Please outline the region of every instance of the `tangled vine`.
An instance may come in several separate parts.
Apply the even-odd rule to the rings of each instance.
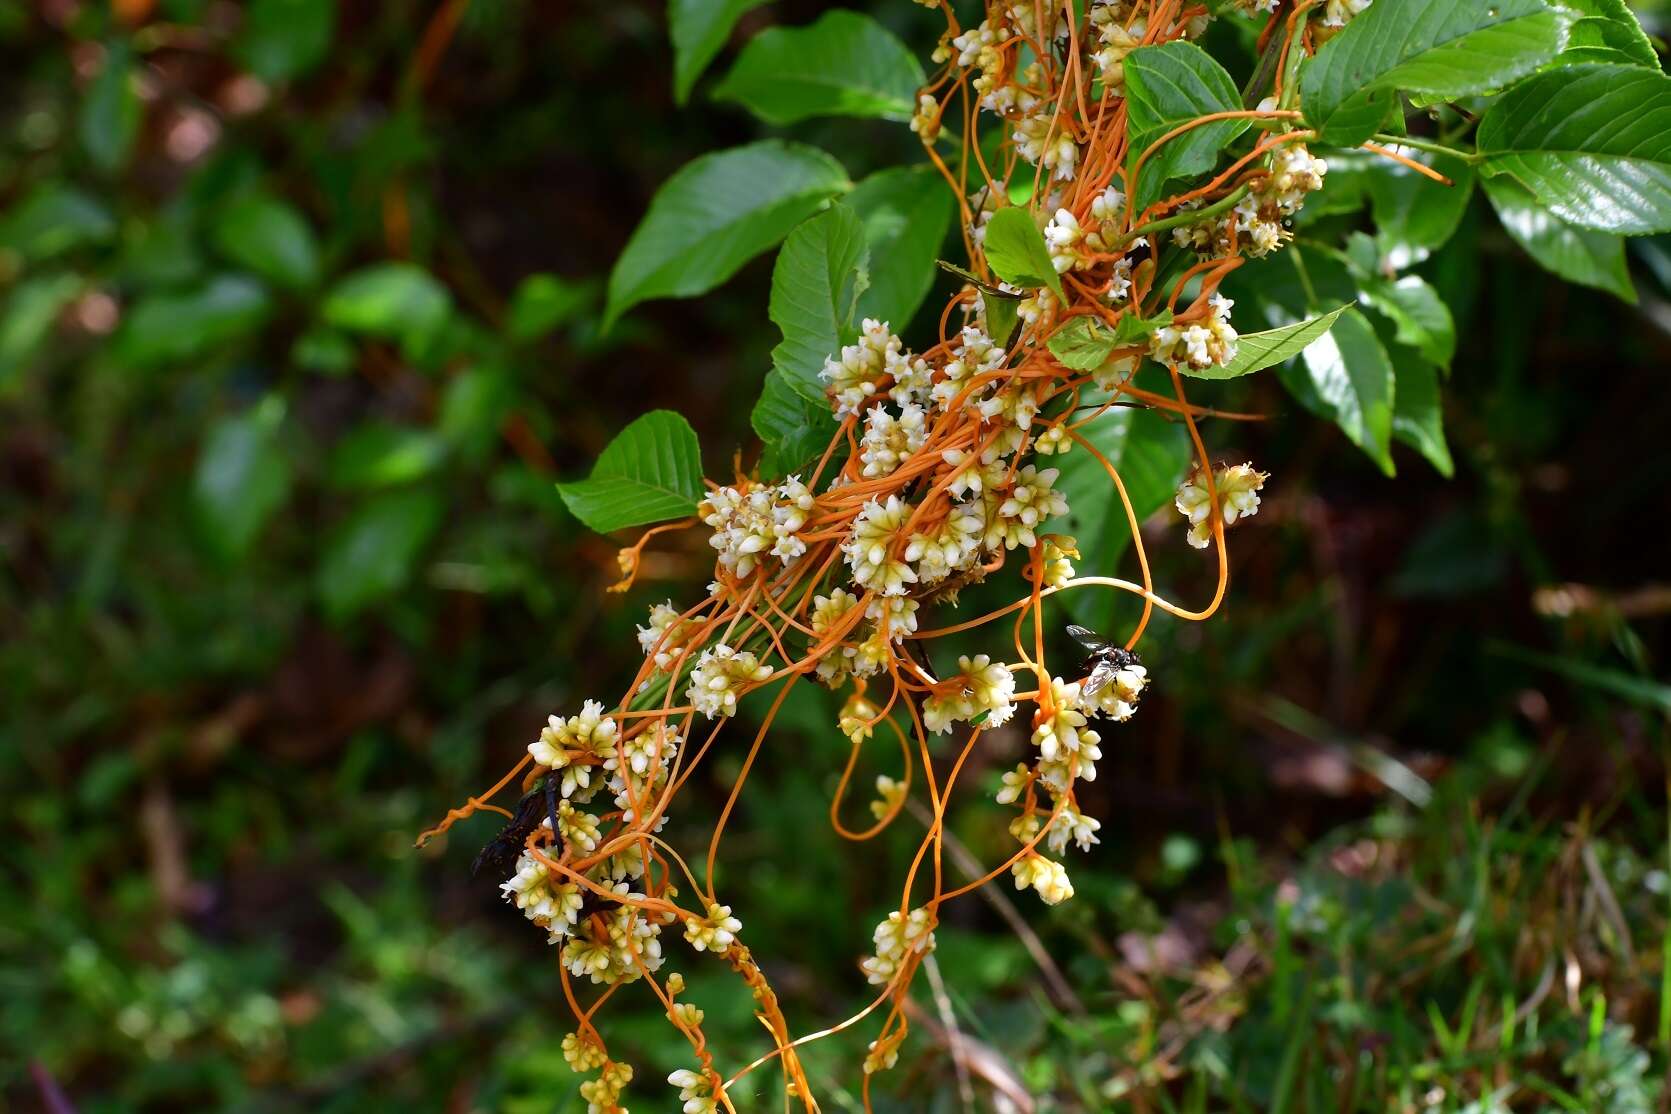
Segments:
[[[1099,821],[1079,809],[1075,786],[1094,777],[1105,730],[1132,717],[1149,678],[1134,654],[1110,653],[1089,677],[1046,662],[1046,599],[1071,589],[1112,588],[1143,601],[1123,650],[1136,649],[1156,608],[1187,621],[1210,619],[1228,590],[1227,526],[1256,513],[1266,476],[1248,464],[1215,465],[1199,427],[1211,412],[1186,397],[1185,377],[1231,364],[1239,341],[1220,283],[1247,259],[1282,249],[1291,219],[1328,173],[1295,106],[1294,67],[1371,1],[1235,0],[1244,15],[1263,20],[1259,69],[1243,110],[1202,114],[1156,134],[1138,131],[1128,110],[1126,60],[1134,49],[1198,38],[1209,23],[1208,7],[1185,0],[988,0],[983,21],[966,29],[940,0],[947,24],[910,126],[957,197],[971,270],[940,316],[938,342],[915,353],[885,323],[866,319],[856,342],[829,356],[822,377],[839,429],[809,472],[774,484],[747,473],[709,489],[696,518],[652,528],[620,556],[627,586],[646,543],[670,530],[706,528],[718,557],[709,595],[690,606],[657,605],[637,634],[645,659],[620,699],[553,716],[520,763],[490,790],[451,812],[426,838],[483,809],[512,814],[490,799],[519,783],[534,816],[503,894],[560,949],[560,981],[577,1023],[562,1045],[592,1111],[618,1111],[633,1068],[612,1056],[598,1013],[622,989],[642,982],[691,1046],[695,1065],[670,1076],[687,1114],[736,1110],[729,1088],[764,1064],[781,1061],[787,1095],[809,1111],[820,1108],[796,1050],[854,1025],[875,1026],[863,1067],[867,1109],[872,1075],[894,1065],[909,1027],[904,1004],[947,905],[1006,875],[1050,905],[1074,895],[1065,855],[1096,843]],[[876,998],[841,1024],[797,1037],[714,878],[726,825],[787,694],[804,680],[846,693],[837,725],[852,747],[829,808],[833,829],[848,841],[875,838],[919,791],[930,822],[860,969]],[[1196,464],[1175,495],[1190,545],[1215,551],[1217,587],[1199,608],[1175,604],[1156,591],[1136,512],[1119,470],[1085,435],[1115,405],[1153,409],[1186,426]],[[1004,774],[995,804],[1011,811],[1015,851],[966,885],[950,885],[943,869],[946,812],[981,734],[1020,715],[1031,725],[1032,759]],[[1069,509],[1049,459],[1071,451],[1094,455],[1122,504],[1133,542],[1137,580],[1076,573],[1075,563],[1096,559],[1047,525]],[[773,685],[777,691],[751,741],[697,871],[660,834],[679,791],[710,755],[743,699]],[[772,1047],[750,1062],[719,1064],[680,974],[664,972],[669,928],[692,949],[727,964],[751,992]],[[1220,120],[1250,121],[1259,138],[1202,183],[1168,196],[1142,173],[1173,142]],[[873,738],[897,743],[903,773],[876,778],[875,823],[856,831],[840,817],[863,748]],[[992,612],[933,627],[927,615],[1012,562],[1020,574],[1020,598]],[[939,637],[1004,622],[1009,641],[936,676],[922,647]],[[1135,373],[1146,360],[1163,369],[1171,391],[1140,388]],[[1186,249],[1184,266],[1161,267],[1160,244]],[[1428,168],[1369,143],[1364,145],[1436,178]],[[983,143],[982,128],[1001,129],[999,143]],[[949,751],[935,739],[961,732]]]

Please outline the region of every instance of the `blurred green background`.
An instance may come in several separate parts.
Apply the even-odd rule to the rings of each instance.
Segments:
[[[644,409],[678,409],[702,435],[710,474],[728,472],[777,335],[765,317],[769,258],[703,300],[645,305],[599,336],[601,281],[660,181],[696,154],[767,133],[733,106],[672,103],[670,51],[660,2],[8,0],[0,15],[0,1110],[576,1111],[554,953],[468,864],[497,824],[479,817],[418,853],[412,837],[512,765],[547,713],[616,694],[638,661],[631,630],[650,604],[706,581],[712,555],[697,537],[653,554],[638,588],[610,597],[615,545],[574,522],[553,491]],[[1455,478],[1400,448],[1393,480],[1264,378],[1216,397],[1270,420],[1208,431],[1215,452],[1272,472],[1264,513],[1234,536],[1231,603],[1211,625],[1156,624],[1143,652],[1156,683],[1083,801],[1104,822],[1102,845],[1074,871],[1078,899],[1046,913],[1033,899],[954,905],[939,936],[946,1000],[930,997],[878,1110],[1663,1110],[1671,1008],[1667,990],[1667,542],[1671,243],[1633,243],[1634,303],[1559,283],[1529,265],[1475,197],[1456,238],[1419,267],[1454,307],[1461,345],[1445,401]],[[790,703],[727,838],[723,885],[801,1031],[834,1023],[868,998],[856,966],[916,836],[910,820],[877,844],[844,845],[823,820],[846,750],[829,708],[811,695]],[[640,1066],[639,1110],[675,1108],[660,1078],[686,1056],[647,995],[626,994],[606,1017],[614,1051]],[[720,967],[679,958],[723,1065],[738,1067],[765,1047],[745,996]],[[903,128],[834,120],[796,130],[840,156],[852,176],[921,156]],[[1212,572],[1165,513],[1149,525],[1159,580],[1185,601],[1209,595]],[[857,1110],[859,1033],[814,1046],[807,1064],[829,1110]],[[668,838],[699,847],[741,757],[729,753],[692,785]],[[1001,814],[972,793],[951,828],[988,862],[1006,843]],[[926,55],[937,17],[905,2],[866,7]],[[737,33],[810,21],[825,4],[788,0],[748,12]],[[994,731],[976,757],[975,783],[993,784],[1026,740]],[[951,1056],[947,1019],[987,1058]]]

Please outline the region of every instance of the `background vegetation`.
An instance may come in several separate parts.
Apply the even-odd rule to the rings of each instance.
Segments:
[[[0,769],[6,791],[0,877],[0,1101],[24,1110],[576,1110],[551,952],[467,865],[494,825],[480,818],[417,854],[414,833],[511,764],[549,711],[619,687],[645,606],[706,575],[708,550],[662,554],[627,597],[607,597],[614,547],[568,517],[552,481],[581,474],[612,433],[651,406],[687,415],[715,472],[752,438],[747,415],[778,335],[765,317],[769,260],[702,300],[641,305],[601,334],[602,280],[659,182],[698,153],[774,133],[700,86],[678,107],[661,3],[132,1],[44,0],[0,6]],[[1264,515],[1239,534],[1229,614],[1202,628],[1158,623],[1145,654],[1157,684],[1086,800],[1106,824],[1075,901],[1056,910],[969,903],[939,930],[946,999],[925,998],[891,1110],[1662,1110],[1671,1031],[1664,518],[1671,241],[1637,240],[1610,296],[1536,271],[1475,195],[1447,244],[1418,266],[1456,311],[1458,352],[1444,398],[1454,478],[1400,446],[1395,480],[1263,376],[1235,404],[1271,415],[1226,446],[1273,473]],[[740,914],[803,1029],[839,1020],[863,994],[854,963],[886,899],[870,880],[900,845],[842,846],[822,820],[846,747],[812,699],[791,706],[729,843]],[[836,120],[795,129],[838,156],[852,177],[907,159],[916,139],[897,126]],[[745,1000],[691,968],[716,1047],[760,1043]],[[613,1032],[647,1069],[683,1064],[656,1012],[644,1004],[642,1038],[618,1009]],[[858,1037],[815,1049],[808,1066],[845,1106]],[[1187,593],[1211,576],[1194,551],[1158,544],[1159,578]],[[1002,826],[978,805],[950,827],[982,859],[1005,842]],[[748,12],[739,31],[810,22],[825,5],[789,0]],[[872,11],[914,46],[933,18],[903,2]],[[996,731],[978,758],[994,780],[1025,742]],[[690,793],[721,799],[733,768],[722,759]],[[680,824],[711,822],[718,799],[693,801]]]

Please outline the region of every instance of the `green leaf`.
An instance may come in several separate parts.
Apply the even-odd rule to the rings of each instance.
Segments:
[[[1118,470],[1140,524],[1171,502],[1191,460],[1191,447],[1186,428],[1150,410],[1113,407],[1079,431]],[[1083,445],[1075,444],[1069,453],[1041,463],[1061,469],[1055,488],[1066,496],[1071,512],[1050,528],[1074,535],[1085,558],[1075,564],[1082,575],[1119,575],[1118,561],[1133,539],[1125,509],[1105,468]],[[1112,611],[1112,594],[1095,589],[1080,589],[1061,596],[1070,615],[1096,628],[1104,628]],[[1098,392],[1088,392],[1083,404],[1099,405],[1103,399]]]
[[[424,268],[408,262],[388,262],[365,267],[337,281],[323,303],[324,321],[337,328],[400,341],[408,352],[440,332],[451,311],[451,296],[445,287]]]
[[[80,117],[79,132],[82,145],[95,166],[107,173],[114,172],[125,163],[137,136],[142,114],[142,107],[136,88],[131,48],[123,41],[107,45],[102,68],[90,86]]]
[[[1399,269],[1421,261],[1453,236],[1471,199],[1476,175],[1474,168],[1459,158],[1394,147],[1400,154],[1432,167],[1455,183],[1448,186],[1390,160],[1381,159],[1368,176],[1367,185],[1381,249]]]
[[[1561,0],[1561,5],[1582,16],[1571,27],[1566,48],[1557,58],[1557,62],[1593,61],[1632,64],[1658,69],[1660,65],[1657,54],[1637,18],[1624,0]]]
[[[696,80],[724,45],[738,19],[748,11],[763,4],[768,0],[668,0],[668,22],[675,55],[674,78],[675,100],[681,105],[685,103]]]
[[[264,288],[251,278],[239,275],[219,275],[193,291],[152,294],[141,300],[126,314],[114,343],[121,358],[138,367],[149,367],[190,359],[229,341],[255,332],[266,321],[271,302]]]
[[[353,368],[356,358],[356,349],[352,341],[340,332],[321,326],[316,326],[299,335],[292,347],[291,358],[297,366],[324,374],[335,376],[344,375]]]
[[[785,384],[809,402],[829,407],[820,373],[827,358],[836,354],[851,332],[856,301],[865,286],[863,267],[866,247],[859,219],[848,206],[839,203],[797,227],[787,238],[774,265],[768,315],[784,336],[772,352],[772,362]]]
[[[1527,187],[1540,203],[1569,223],[1600,231],[1637,234],[1671,230],[1671,77],[1639,67],[1612,65],[1575,65],[1548,69],[1514,87],[1495,101],[1482,120],[1476,139],[1488,175],[1508,174]]]
[[[1378,130],[1366,106],[1395,90],[1451,99],[1497,89],[1543,65],[1562,46],[1570,15],[1537,0],[1378,0],[1320,48],[1302,73],[1301,103],[1307,121],[1322,132],[1325,143],[1354,147]]]
[[[1483,180],[1484,189],[1504,229],[1540,266],[1571,282],[1604,290],[1634,305],[1638,297],[1627,267],[1623,236],[1578,228],[1565,222],[1537,203],[1532,194],[1511,177],[1503,175]]]
[[[1349,307],[1342,306],[1330,312],[1307,320],[1266,331],[1240,335],[1235,356],[1227,365],[1200,370],[1184,365],[1179,366],[1180,373],[1197,378],[1218,380],[1236,378],[1283,363],[1300,354],[1309,346],[1327,334],[1335,322]]]
[[[713,96],[741,103],[768,123],[782,126],[815,116],[850,116],[908,120],[914,112],[917,91],[926,79],[912,51],[881,24],[860,13],[835,8],[807,27],[767,29],[749,42]]]
[[[297,289],[308,288],[317,281],[319,273],[319,254],[312,230],[300,213],[287,203],[267,195],[251,194],[233,200],[219,212],[213,232],[217,248],[230,260],[281,286]]]
[[[1416,348],[1429,361],[1448,371],[1456,349],[1456,329],[1451,313],[1436,289],[1419,276],[1408,275],[1395,279],[1387,277],[1382,268],[1376,245],[1363,233],[1353,233],[1344,257],[1358,285],[1359,300],[1376,310],[1395,325],[1397,342]]]
[[[1080,371],[1091,371],[1101,366],[1118,345],[1113,331],[1101,325],[1093,316],[1078,316],[1067,321],[1048,341],[1048,349],[1065,367]]]
[[[809,479],[806,473],[817,461],[839,429],[826,400],[810,401],[790,385],[781,373],[774,370],[767,374],[761,395],[751,414],[751,425],[765,446],[761,461],[761,470],[765,479],[779,479],[795,473]]]
[[[336,4],[333,0],[252,0],[248,7],[242,34],[235,51],[252,73],[269,82],[281,82],[303,74],[319,65],[328,55],[333,35]]]
[[[822,150],[776,140],[768,140],[699,157],[679,170],[658,190],[642,223],[637,227],[610,275],[604,330],[631,306],[653,297],[689,297],[706,292],[730,277],[747,261],[778,242],[790,229],[851,186],[841,166]]]
[[[557,485],[564,502],[573,514],[592,529],[600,533],[692,515],[703,494],[700,449],[694,432],[682,416],[668,410],[650,411],[626,427],[601,454],[588,479]]]
[[[1438,368],[1397,345],[1388,350],[1394,366],[1396,383],[1392,436],[1421,453],[1441,475],[1450,478],[1454,475],[1454,466],[1443,431],[1443,413]]]
[[[422,477],[433,471],[445,457],[447,445],[444,439],[430,430],[373,423],[357,427],[337,444],[331,454],[326,471],[327,482],[334,487],[345,489],[371,489],[399,485]]]
[[[318,589],[328,617],[340,622],[375,602],[394,594],[406,584],[421,552],[440,525],[446,508],[438,493],[422,488],[381,493],[359,507],[327,540],[318,573]]]
[[[1006,351],[1012,349],[1023,325],[1020,316],[1020,297],[1003,292],[983,291],[981,295],[989,336]]]
[[[514,390],[510,374],[502,366],[491,365],[472,369],[456,376],[449,382],[442,399],[436,428],[445,441],[471,459],[479,460],[490,451],[498,436],[501,424],[513,401]]]
[[[1049,287],[1056,294],[1060,304],[1067,304],[1059,274],[1055,270],[1042,234],[1029,211],[1024,207],[1012,206],[997,211],[990,219],[985,232],[984,252],[987,263],[1000,278],[1014,286],[1025,288]]]
[[[1396,384],[1392,362],[1372,326],[1358,311],[1348,308],[1341,311],[1329,333],[1305,348],[1298,363],[1279,372],[1284,385],[1306,408],[1335,421],[1349,439],[1373,459],[1388,476],[1395,472],[1389,449]]]
[[[863,179],[845,200],[859,216],[870,255],[868,269],[870,284],[860,296],[856,317],[889,321],[901,334],[907,329],[933,284],[935,259],[946,237],[954,209],[954,199],[944,180],[933,167],[921,166],[881,170]]]
[[[551,274],[541,273],[528,276],[517,287],[506,315],[506,331],[512,340],[523,343],[539,340],[574,320],[591,302],[595,288],[588,284],[566,280]]]
[[[39,261],[80,247],[108,243],[116,237],[117,225],[109,210],[95,197],[73,186],[57,182],[47,182],[36,188],[0,222],[0,247],[16,252],[26,260]]]
[[[1243,109],[1235,82],[1217,61],[1193,43],[1176,41],[1133,50],[1124,61],[1130,140],[1127,159],[1127,177],[1135,171],[1138,158],[1162,136],[1199,116]],[[1131,191],[1136,209],[1143,210],[1160,197],[1163,185],[1171,179],[1205,172],[1215,167],[1228,144],[1248,128],[1250,121],[1244,118],[1207,123],[1172,138],[1147,158]]]
[[[1145,341],[1157,331],[1171,324],[1174,315],[1171,310],[1162,309],[1154,317],[1144,318],[1129,310],[1120,316],[1114,330],[1114,339],[1118,345],[1126,346]]]
[[[33,276],[17,284],[0,308],[0,390],[33,359],[47,338],[60,312],[84,290],[84,280],[77,275],[61,273]]]
[[[274,393],[241,414],[221,418],[210,428],[197,462],[192,491],[195,509],[206,540],[219,559],[229,564],[246,556],[265,523],[283,504],[291,487],[291,468],[277,438],[285,413],[284,399]]]

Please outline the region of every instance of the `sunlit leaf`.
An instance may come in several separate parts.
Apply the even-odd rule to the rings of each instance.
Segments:
[[[611,272],[603,324],[606,329],[631,306],[654,297],[691,297],[716,287],[750,259],[777,243],[790,229],[851,185],[840,165],[827,154],[814,148],[771,139],[741,147],[705,155],[684,166],[662,185]]]
[[[643,415],[621,431],[599,457],[588,479],[559,484],[559,491],[570,512],[595,531],[605,533],[627,527],[678,518],[693,513],[703,493],[700,451],[695,433],[683,417],[671,411],[657,410]]]
[[[768,123],[783,125],[816,116],[853,116],[908,120],[914,111],[917,90],[926,80],[913,52],[883,25],[863,14],[835,8],[807,27],[767,29],[749,42],[713,94],[716,98],[738,101]]]

